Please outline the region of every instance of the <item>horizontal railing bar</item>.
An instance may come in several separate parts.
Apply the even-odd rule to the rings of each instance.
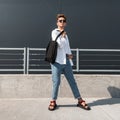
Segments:
[[[0,71],[24,71],[24,69],[0,69]]]
[[[30,53],[30,55],[44,55],[46,54],[42,54]]]
[[[0,48],[0,50],[24,50],[24,48]]]
[[[115,57],[119,56],[120,56],[120,55],[116,54],[81,54],[81,56],[87,56],[85,57],[90,56],[117,56]]]
[[[88,61],[86,62],[91,61],[89,62],[94,61],[120,61],[120,60],[79,60],[82,61]]]
[[[28,70],[30,71],[34,70],[35,71],[47,71],[45,70],[50,71],[52,70],[50,69],[32,69],[34,68]],[[73,71],[78,71],[75,69],[73,69]]]
[[[31,59],[28,61],[41,61],[41,59]]]
[[[120,52],[120,49],[79,49],[79,51],[88,51],[86,52],[93,51],[104,51],[102,52],[107,51],[109,52],[109,51],[113,52],[117,51],[115,52]]]
[[[29,72],[33,72],[32,71],[34,72],[36,71],[43,72],[51,72],[51,69],[29,69]],[[73,71],[77,72],[77,70],[75,68]]]
[[[29,50],[47,50],[44,48],[29,48]]]
[[[29,69],[29,71],[44,71],[42,72],[47,71],[51,71],[51,69]]]
[[[14,55],[12,56],[16,55],[19,56],[17,55],[21,55],[22,57],[23,53],[0,53],[0,55]]]
[[[81,51],[119,51],[120,53],[120,49],[78,49]],[[47,50],[44,48],[28,48],[31,50]],[[72,49],[70,50],[76,51],[76,49]]]
[[[120,65],[79,65],[82,66],[120,66]]]
[[[28,65],[31,66],[43,66],[48,67],[50,65],[45,65],[33,64]]]
[[[7,61],[25,61],[22,59],[0,59],[0,61],[4,61],[2,60]]]
[[[107,69],[105,70],[93,69],[95,70],[89,69],[87,69],[83,70],[85,69],[80,69],[79,72],[120,72],[120,70],[111,70]]]
[[[6,66],[4,67],[9,66],[21,66],[22,68],[23,64],[1,64],[3,65],[0,64],[1,68],[2,67]]]
[[[34,50],[32,51],[37,50],[46,50],[46,48],[29,48],[29,50]],[[76,51],[76,49],[71,49],[72,51]]]

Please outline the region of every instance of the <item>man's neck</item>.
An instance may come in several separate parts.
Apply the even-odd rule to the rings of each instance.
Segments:
[[[65,29],[62,27],[58,27],[59,31],[63,31]]]

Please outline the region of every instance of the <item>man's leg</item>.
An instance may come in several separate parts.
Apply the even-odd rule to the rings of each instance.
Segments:
[[[70,86],[75,98],[79,98],[77,99],[81,98],[81,96],[76,83],[73,75],[72,66],[70,64],[69,60],[67,60],[67,64],[64,69],[64,71],[63,71],[66,78]]]
[[[53,83],[52,94],[52,99],[55,100],[57,99],[60,82],[61,77],[60,79],[61,75],[61,68],[60,64],[56,63],[55,63],[51,65],[52,71],[52,79]]]

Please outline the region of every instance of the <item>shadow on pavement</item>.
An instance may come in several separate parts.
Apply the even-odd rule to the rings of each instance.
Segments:
[[[120,98],[120,88],[116,88],[116,87],[111,86],[107,88],[109,89],[108,90],[111,96],[111,97],[116,98]]]
[[[120,89],[115,87],[110,86],[110,87],[107,88],[111,96],[111,98],[101,99],[94,101],[93,102],[88,104],[89,106],[93,106],[104,105],[109,105],[116,104],[120,104],[120,99],[116,99],[116,98],[120,98]]]
[[[92,102],[87,104],[91,107],[93,106],[106,105],[119,104],[120,104],[120,99],[116,99],[116,98],[120,98],[120,89],[115,87],[110,86],[110,87],[107,88],[111,96],[111,98],[100,99]],[[76,104],[69,104],[65,105],[67,104],[63,105],[58,105],[58,110],[60,106],[61,107],[76,107],[77,106],[77,102]]]
[[[75,104],[72,104],[62,105],[58,105],[58,107],[76,107],[77,106],[77,102],[75,106]]]

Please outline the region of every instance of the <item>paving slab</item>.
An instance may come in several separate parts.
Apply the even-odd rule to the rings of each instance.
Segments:
[[[58,106],[57,110],[53,111],[49,111],[48,108],[50,98],[31,98],[29,99],[0,99],[0,120],[120,120],[120,98],[85,98],[86,102],[91,106],[92,110],[88,111],[82,109],[76,106],[77,101],[75,99],[71,98],[59,98],[57,101]]]

